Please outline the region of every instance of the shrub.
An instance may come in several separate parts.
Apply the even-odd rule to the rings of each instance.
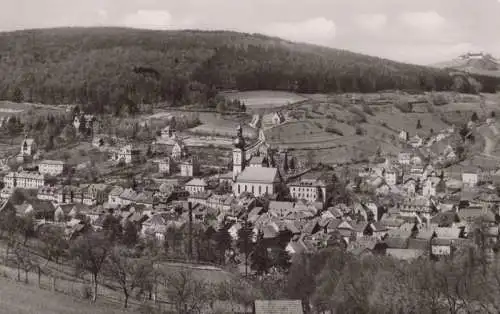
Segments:
[[[431,97],[431,103],[435,106],[442,106],[448,104],[448,100],[447,99],[443,94],[432,94]]]
[[[355,107],[353,107],[349,109],[349,113],[350,112],[358,117],[358,119],[356,119],[358,123],[363,123],[367,122],[366,116],[364,112],[359,109]]]
[[[342,131],[338,129],[333,126],[327,126],[325,129],[326,132],[339,135],[339,136],[343,136],[344,135]]]
[[[376,115],[374,113],[374,112],[371,107],[368,106],[370,105],[364,104],[362,106],[363,112],[372,116]]]
[[[358,126],[360,125],[356,126],[355,130],[355,134],[358,135],[363,135],[365,134],[365,130],[360,126]]]
[[[401,112],[405,113],[409,113],[413,111],[413,107],[412,104],[405,100],[399,100],[395,105],[395,107],[399,109]]]

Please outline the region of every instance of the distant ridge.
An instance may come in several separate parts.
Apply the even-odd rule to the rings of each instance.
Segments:
[[[467,73],[488,76],[500,77],[500,60],[497,59],[490,54],[483,52],[469,52],[459,56],[451,61],[443,62],[433,65],[434,66],[441,69],[450,69],[467,72]]]
[[[98,113],[135,112],[137,104],[165,102],[173,105],[198,104],[215,107],[213,100],[220,90],[276,90],[300,93],[326,93],[373,92],[383,90],[408,90],[419,91],[448,90],[453,86],[449,70],[403,63],[343,50],[292,42],[262,35],[224,31],[177,30],[159,31],[118,28],[81,28],[66,28],[39,29],[0,33],[0,99],[21,102],[25,101],[52,104],[82,104],[90,106],[89,110]]]

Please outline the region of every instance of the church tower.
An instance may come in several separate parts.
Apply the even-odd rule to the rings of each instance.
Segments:
[[[245,154],[245,141],[243,137],[241,124],[239,125],[237,129],[237,136],[235,140],[234,139],[233,158],[233,181],[235,181],[237,176],[244,170],[245,166],[246,157]]]

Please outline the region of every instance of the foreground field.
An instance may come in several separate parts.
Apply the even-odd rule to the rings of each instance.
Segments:
[[[113,304],[102,300],[98,300],[97,304],[93,304],[62,294],[39,289],[35,287],[17,282],[4,278],[0,278],[0,314],[29,314],[78,314],[89,313],[98,314],[129,313],[119,309],[119,304]]]

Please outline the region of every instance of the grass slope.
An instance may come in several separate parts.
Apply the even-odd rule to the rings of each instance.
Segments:
[[[85,313],[100,314],[126,313],[122,310],[116,308],[120,306],[116,304],[108,304],[104,301],[100,300],[95,304],[91,304],[63,294],[50,292],[46,290],[42,290],[32,286],[12,281],[4,278],[0,278],[0,314],[65,314],[81,314]]]

